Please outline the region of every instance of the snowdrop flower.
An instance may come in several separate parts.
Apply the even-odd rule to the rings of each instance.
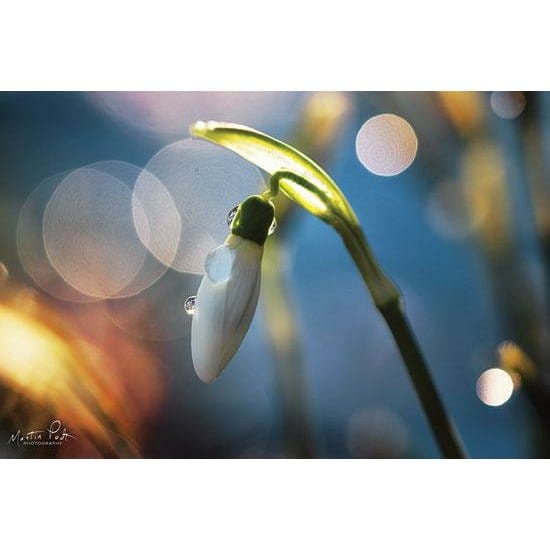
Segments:
[[[401,293],[395,284],[385,275],[371,249],[363,232],[358,218],[346,197],[333,179],[315,162],[293,147],[272,137],[245,126],[231,123],[198,121],[190,126],[191,134],[230,149],[269,174],[271,192],[274,196],[279,189],[291,200],[319,219],[332,226],[341,238],[364,281],[376,306],[389,328],[397,345],[443,455],[447,458],[463,458],[467,456],[458,433],[445,409],[404,311]],[[209,367],[208,374],[218,373],[225,364],[223,354],[232,355],[237,347],[224,330],[230,325],[225,309],[232,309],[224,302],[223,321],[217,321],[228,338],[219,344],[217,372],[214,361],[203,363]],[[233,339],[240,341],[249,323],[251,314],[242,300],[240,308],[243,317],[230,319],[234,332]],[[247,284],[249,296],[254,296],[250,280]],[[263,229],[263,242],[267,233],[268,223]],[[235,271],[238,264],[235,260],[231,265]],[[244,295],[244,291],[237,292],[233,289],[234,294]],[[216,357],[215,352],[211,350],[212,357]],[[256,302],[251,298],[248,304]],[[219,276],[225,273],[215,273]]]
[[[274,208],[267,198],[254,195],[246,199],[240,206],[231,225],[231,233],[223,244],[210,252],[205,261],[205,273],[197,293],[191,331],[191,348],[194,367],[197,374],[203,382],[210,383],[215,380],[236,352],[249,327],[257,305],[260,287],[261,265],[264,244],[274,219]]]

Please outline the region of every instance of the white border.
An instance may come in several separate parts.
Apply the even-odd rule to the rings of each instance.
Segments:
[[[340,90],[465,89],[543,89],[548,87],[547,54],[547,20],[542,3],[529,0],[512,3],[472,0],[453,2],[387,0],[374,3],[343,0],[329,2],[285,0],[263,3],[240,0],[214,0],[131,2],[58,0],[54,2],[29,0],[3,5],[0,41],[2,56],[2,89],[77,90],[119,89],[136,90],[251,90],[336,89]]]
[[[12,541],[15,547],[72,548],[214,548],[264,549],[325,548],[336,549],[373,548],[471,549],[543,548],[548,514],[544,504],[550,488],[546,461],[451,461],[437,460],[397,461],[333,460],[260,460],[22,461],[2,461],[1,525],[3,545]]]
[[[543,3],[526,0],[510,3],[464,0],[460,2],[386,1],[376,3],[342,0],[327,3],[280,0],[270,3],[200,0],[193,2],[118,2],[99,0],[92,2],[29,0],[2,5],[0,88],[10,90],[86,90],[117,89],[140,90],[375,89],[548,89],[547,21]],[[0,462],[2,546],[53,548],[278,548],[377,548],[538,548],[545,539],[546,509],[539,500],[549,495],[547,461],[301,461],[4,461]]]

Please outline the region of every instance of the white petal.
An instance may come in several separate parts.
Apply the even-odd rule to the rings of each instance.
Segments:
[[[230,235],[225,243],[210,253],[205,264],[205,273],[197,294],[192,324],[191,341],[192,358],[196,373],[203,382],[209,383],[214,381],[236,352],[249,327],[257,305],[260,287],[261,261],[264,248],[253,242],[235,235]]]

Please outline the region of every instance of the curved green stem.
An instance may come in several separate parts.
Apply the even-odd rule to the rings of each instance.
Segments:
[[[344,222],[334,224],[363,278],[372,296],[376,306],[388,325],[414,386],[434,435],[445,458],[463,458],[467,456],[458,433],[443,404],[413,332],[408,322],[402,305],[403,301],[398,289],[379,267],[359,226],[352,226]]]

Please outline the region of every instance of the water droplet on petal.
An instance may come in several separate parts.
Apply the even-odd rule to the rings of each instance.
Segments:
[[[185,310],[188,315],[193,315],[195,308],[196,300],[196,296],[189,296],[185,301],[184,306]]]
[[[277,223],[276,218],[274,218],[272,223],[268,231],[268,236],[272,235],[275,231],[277,227]]]
[[[227,216],[227,225],[230,227],[239,207],[239,205],[231,209]]]

